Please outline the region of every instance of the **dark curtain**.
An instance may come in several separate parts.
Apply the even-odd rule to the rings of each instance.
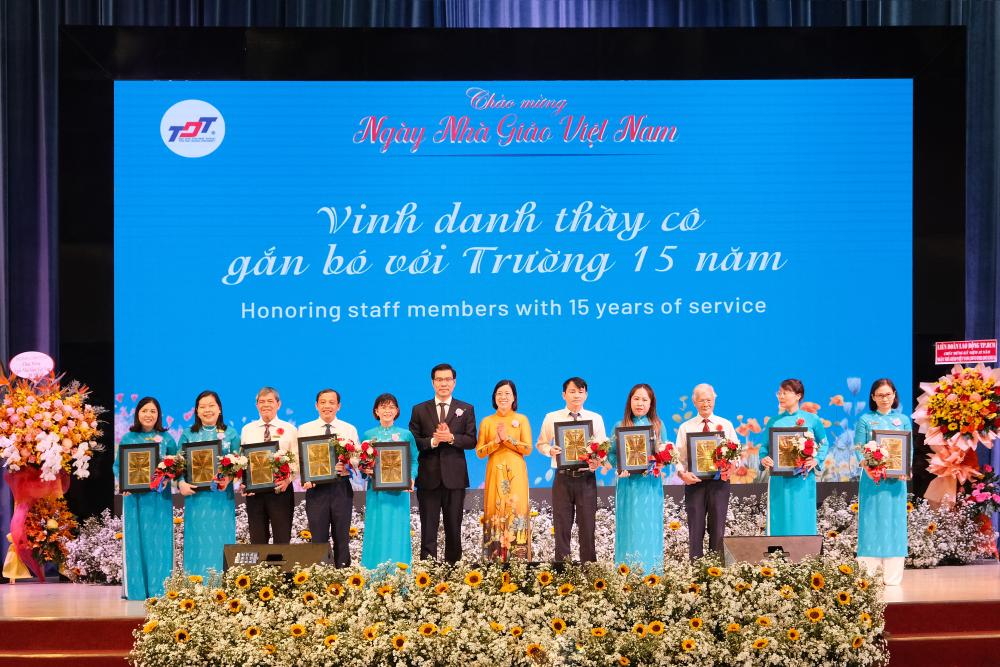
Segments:
[[[966,337],[998,338],[1000,227],[998,220],[998,163],[997,50],[1000,16],[994,0],[576,0],[0,0],[0,153],[3,157],[0,196],[0,356],[5,361],[15,352],[36,349],[58,356],[58,315],[54,287],[57,283],[56,135],[57,47],[59,25],[222,27],[434,27],[446,28],[559,27],[719,27],[964,26],[968,27],[967,84]],[[11,499],[0,482],[0,537],[6,534]],[[943,226],[963,224],[957,219],[940,221]]]

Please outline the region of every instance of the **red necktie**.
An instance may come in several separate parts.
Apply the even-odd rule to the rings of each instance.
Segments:
[[[709,427],[709,421],[706,417],[702,420],[704,425],[702,431],[703,433],[707,433],[711,432],[711,431]]]
[[[265,421],[264,427],[265,425],[264,434],[264,441],[271,441],[270,423],[266,422]]]

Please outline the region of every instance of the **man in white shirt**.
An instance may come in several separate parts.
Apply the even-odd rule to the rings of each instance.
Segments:
[[[353,505],[353,491],[349,478],[349,473],[344,464],[338,462],[335,467],[339,477],[330,483],[315,484],[308,482],[302,485],[306,490],[306,512],[313,543],[328,543],[332,533],[334,561],[336,567],[342,568],[350,566],[349,536]],[[360,445],[358,433],[354,426],[335,417],[341,406],[339,391],[327,388],[318,392],[316,402],[319,418],[302,425],[298,429],[299,437],[326,435],[337,435],[342,442],[350,441]]]
[[[294,505],[294,492],[288,489],[291,483],[291,477],[275,484],[273,490],[265,490],[246,494],[246,508],[251,544],[266,544],[273,539],[273,544],[286,544],[290,542]],[[296,430],[293,425],[277,418],[281,403],[277,390],[272,387],[262,387],[256,395],[256,405],[260,418],[245,425],[241,432],[240,441],[242,445],[276,441],[281,451],[294,451],[296,444]]]
[[[713,386],[704,383],[696,386],[692,393],[692,400],[699,413],[679,426],[677,437],[677,449],[681,460],[679,476],[685,484],[685,502],[688,520],[689,536],[689,554],[692,559],[705,555],[703,543],[707,525],[710,549],[722,555],[730,491],[730,482],[719,479],[702,479],[688,471],[687,464],[689,456],[687,433],[710,433],[721,432],[727,440],[739,443],[739,437],[730,421],[713,414],[716,396]]]
[[[593,427],[592,436],[602,440],[606,438],[604,422],[599,414],[582,409],[587,396],[587,382],[581,378],[573,376],[564,382],[562,395],[566,405],[563,409],[548,413],[543,420],[537,447],[542,455],[551,457],[552,467],[556,469],[552,489],[553,522],[555,533],[555,561],[559,562],[570,556],[571,529],[575,518],[578,528],[580,562],[596,562],[595,540],[597,497],[595,472],[598,466],[592,461],[588,466],[576,469],[558,469],[558,456],[562,451],[555,439],[554,424],[560,422],[591,420]],[[611,468],[605,464],[604,472]]]

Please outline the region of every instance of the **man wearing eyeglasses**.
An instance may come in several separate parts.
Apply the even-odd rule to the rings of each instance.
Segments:
[[[732,442],[738,442],[739,438],[731,422],[714,414],[716,395],[712,385],[701,383],[692,390],[692,401],[698,411],[697,415],[682,423],[677,432],[677,449],[681,462],[678,466],[679,476],[685,484],[684,490],[689,532],[689,554],[692,559],[704,556],[704,539],[707,526],[710,550],[723,554],[723,541],[731,489],[729,480],[720,479],[703,479],[690,472],[688,460],[688,433],[719,433]]]

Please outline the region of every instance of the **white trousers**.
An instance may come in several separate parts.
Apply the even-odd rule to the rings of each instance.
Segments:
[[[870,574],[874,575],[880,566],[883,570],[884,582],[886,586],[897,586],[901,584],[904,569],[905,557],[891,557],[887,558],[865,557],[858,556],[858,560]]]

